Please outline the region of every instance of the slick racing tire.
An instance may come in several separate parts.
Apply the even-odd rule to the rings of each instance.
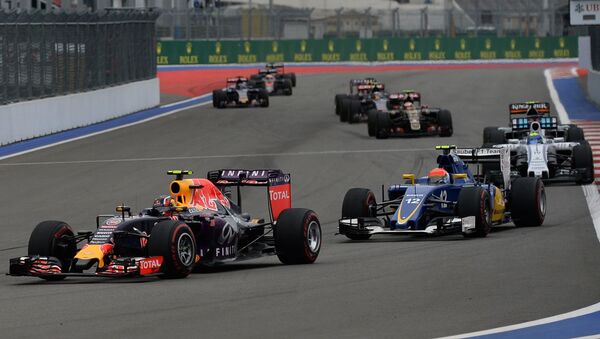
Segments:
[[[494,145],[502,144],[506,144],[507,142],[506,134],[502,131],[500,130],[496,127],[486,127],[485,129],[484,127],[483,142],[483,147],[490,147]]]
[[[565,141],[568,142],[577,142],[581,141],[585,139],[583,129],[574,125],[570,125],[566,133],[566,136]]]
[[[342,218],[374,217],[375,217],[372,212],[370,206],[376,204],[376,198],[371,190],[363,188],[353,188],[348,190],[344,197],[342,205]],[[352,240],[366,240],[370,238],[370,234],[362,235],[364,234],[345,234],[346,237]]]
[[[347,99],[347,95],[343,94],[336,94],[334,99],[335,107],[335,114],[339,116],[342,108],[342,102],[346,97]]]
[[[285,264],[312,264],[318,257],[322,242],[320,222],[315,212],[309,209],[297,208],[290,208],[281,212],[277,220],[276,226],[274,230],[274,236],[276,252],[280,261]]]
[[[485,127],[483,131],[483,140],[482,145],[487,145],[491,143],[491,135],[493,132],[498,130],[498,127],[494,126],[487,126],[489,127]]]
[[[290,80],[292,84],[293,87],[296,87],[296,74],[294,73],[290,73],[289,76],[290,76]]]
[[[546,198],[544,184],[540,178],[530,177],[521,177],[514,180],[511,185],[510,199],[511,213],[513,222],[517,227],[528,226],[539,226],[543,224],[546,212]]]
[[[491,229],[491,217],[492,213],[490,205],[490,196],[487,190],[482,187],[463,187],[459,193],[458,202],[458,216],[462,218],[470,216],[475,216],[476,223],[475,226],[475,231],[471,233],[463,233],[463,237],[486,237]]]
[[[348,106],[347,105],[348,111],[347,115],[348,119],[348,122],[351,124],[360,122],[361,106],[361,102],[358,100],[351,100]]]
[[[284,79],[282,83],[282,88],[284,95],[289,96],[293,95],[292,94],[292,84],[290,80],[288,79]]]
[[[28,248],[28,256],[38,255],[42,256],[55,257],[59,259],[61,263],[61,269],[63,273],[68,272],[71,263],[77,251],[76,243],[73,237],[74,234],[72,228],[64,222],[51,220],[39,223],[34,229],[29,239]],[[47,280],[61,280],[65,278],[64,276],[42,276],[41,278]]]
[[[367,122],[368,132],[369,137],[375,137],[377,134],[378,128],[377,121],[377,117],[378,111],[373,109],[370,109],[367,114],[368,118]]]
[[[216,108],[218,107],[218,90],[213,90],[212,93],[212,99],[213,107]]]
[[[257,98],[257,99],[260,103],[260,107],[269,107],[269,95],[267,91],[263,89],[259,90]]]
[[[438,121],[440,128],[440,137],[448,137],[452,136],[453,132],[452,116],[451,115],[450,111],[446,110],[441,110],[438,114]]]
[[[340,112],[339,116],[340,122],[347,122],[348,120],[348,108],[352,99],[346,97],[341,99],[341,105]]]
[[[160,270],[162,278],[183,278],[189,275],[194,266],[196,257],[196,244],[193,232],[188,225],[180,221],[170,220],[158,222],[153,228],[148,243],[148,250],[149,256],[163,256],[163,263]]]
[[[375,135],[377,139],[386,139],[389,137],[391,128],[392,128],[392,121],[389,113],[385,112],[378,112],[376,122],[377,130]]]
[[[227,94],[222,91],[217,91],[213,93],[213,104],[216,104],[216,107],[219,108],[223,108],[226,106],[227,102]],[[216,98],[215,96],[216,94]]]
[[[593,155],[591,147],[587,141],[583,140],[584,141],[578,141],[581,143],[573,148],[572,159],[572,167],[575,169],[585,169],[586,171],[585,175],[583,175],[581,179],[577,181],[577,184],[589,184],[593,182],[595,178],[594,169]]]

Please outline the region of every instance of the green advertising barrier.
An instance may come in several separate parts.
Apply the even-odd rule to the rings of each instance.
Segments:
[[[577,58],[577,37],[572,36],[561,37],[486,37],[452,38],[439,37],[423,38],[328,39],[318,40],[276,40],[270,41],[262,40],[240,41],[158,41],[157,46],[157,65],[211,64],[282,62],[345,62],[459,60],[530,59]]]

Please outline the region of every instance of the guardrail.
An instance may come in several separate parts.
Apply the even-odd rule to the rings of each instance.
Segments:
[[[578,57],[577,36],[566,36],[564,37],[521,37],[411,38],[351,39],[292,40],[184,41],[158,41],[156,53],[158,65],[251,63],[263,62],[373,62],[396,61],[459,60],[532,59],[573,58]]]

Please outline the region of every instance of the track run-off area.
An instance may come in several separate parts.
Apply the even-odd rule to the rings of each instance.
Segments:
[[[94,230],[95,215],[109,213],[123,201],[135,211],[149,206],[155,197],[168,191],[167,169],[191,169],[201,177],[209,170],[221,168],[280,168],[292,174],[293,206],[315,209],[320,218],[325,239],[317,263],[305,266],[283,266],[274,256],[225,266],[177,280],[141,279],[130,280],[70,279],[54,284],[31,278],[0,277],[0,298],[4,311],[0,317],[0,337],[149,337],[182,336],[267,338],[348,337],[430,338],[477,332],[466,336],[523,337],[578,337],[600,333],[597,308],[583,309],[600,301],[600,248],[589,202],[597,188],[571,185],[547,186],[548,212],[544,226],[533,228],[498,227],[485,239],[464,239],[460,236],[425,238],[377,236],[368,241],[353,242],[335,234],[344,194],[350,187],[367,187],[379,194],[382,185],[397,183],[404,172],[422,175],[435,166],[435,144],[454,144],[465,147],[481,145],[483,127],[508,124],[508,103],[529,100],[548,101],[561,116],[584,110],[579,97],[563,100],[564,80],[578,78],[544,71],[551,67],[573,67],[569,64],[415,65],[370,66],[340,65],[345,70],[290,67],[299,77],[292,97],[272,97],[270,108],[214,110],[203,86],[221,86],[199,77],[202,68],[160,70],[165,97],[188,100],[112,121],[103,127],[93,126],[0,148],[1,221],[4,236],[0,238],[0,272],[8,271],[8,258],[26,254],[29,235],[39,220],[65,220],[76,230]],[[385,83],[388,90],[414,89],[420,91],[426,104],[451,110],[454,122],[454,135],[449,138],[432,137],[379,140],[368,137],[366,124],[342,124],[334,113],[333,96],[347,91],[349,79],[372,76]],[[250,74],[256,68],[212,69],[211,78]],[[581,310],[577,313],[553,319],[575,321],[563,326],[552,320],[531,323],[527,326],[504,327]],[[590,136],[594,136],[594,112],[584,117],[572,117],[591,127]],[[176,84],[165,77],[188,72],[188,79]],[[501,327],[498,331],[478,332]]]

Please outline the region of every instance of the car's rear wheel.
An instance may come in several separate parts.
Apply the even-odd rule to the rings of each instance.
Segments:
[[[579,142],[581,143],[573,148],[572,159],[572,167],[575,169],[581,169],[585,170],[585,174],[576,182],[579,184],[588,184],[593,182],[595,178],[593,156],[592,150],[590,144],[584,140]]]
[[[48,257],[55,257],[60,260],[61,266],[61,270],[64,274],[68,272],[72,261],[77,251],[76,243],[73,237],[74,235],[73,230],[66,222],[50,220],[39,223],[34,229],[29,239],[28,248],[28,255],[33,256],[38,255]],[[64,276],[41,276],[42,279],[49,280],[61,280],[65,278]]]
[[[341,105],[340,112],[339,116],[340,122],[347,122],[348,120],[348,112],[350,103],[352,100],[352,99],[347,97],[341,99]]]
[[[352,188],[345,194],[342,205],[342,218],[346,219],[368,217],[375,217],[372,212],[371,206],[376,204],[376,198],[371,190],[363,188]],[[370,238],[371,234],[345,234],[346,237],[353,240],[366,240]]]
[[[496,127],[485,127],[483,135],[483,147],[490,147],[494,145],[505,144],[507,143],[507,140],[505,132],[500,130]]]
[[[260,104],[260,107],[269,107],[269,96],[268,92],[264,89],[260,89],[257,95],[257,98]]]
[[[517,178],[512,182],[510,195],[511,199],[510,203],[512,220],[517,227],[528,226],[539,226],[543,224],[546,212],[546,198],[544,184],[540,178],[530,177]]]
[[[288,79],[284,79],[282,86],[284,94],[288,96],[292,95],[292,84],[290,80]]]
[[[377,134],[378,129],[377,120],[377,115],[378,111],[373,109],[372,109],[368,111],[367,115],[368,119],[367,118],[368,135],[371,137],[375,137]]]
[[[194,266],[196,257],[196,244],[193,232],[188,225],[180,221],[170,220],[160,222],[153,227],[148,244],[148,250],[149,256],[163,256],[163,263],[160,270],[163,278],[183,278],[190,274]]]
[[[491,217],[492,213],[490,205],[490,197],[488,192],[482,187],[463,187],[459,194],[457,209],[458,207],[458,216],[462,218],[473,216],[475,217],[475,231],[471,233],[463,233],[463,236],[468,237],[486,237],[491,229]]]
[[[334,98],[335,108],[335,114],[339,116],[342,109],[342,101],[347,98],[347,95],[345,94],[336,94]]]
[[[453,132],[453,128],[452,117],[450,111],[446,110],[441,110],[438,114],[438,124],[439,122],[440,131],[439,135],[442,137],[448,137],[452,136]]]
[[[570,125],[566,133],[566,138],[564,139],[568,142],[576,142],[583,141],[585,138],[583,129],[575,125]]]
[[[377,115],[377,131],[375,135],[377,139],[386,139],[389,137],[391,128],[392,128],[392,121],[389,113],[387,112],[378,112]]]
[[[350,124],[359,122],[360,120],[361,106],[361,102],[358,100],[351,100],[349,105],[348,106],[348,121]]]
[[[322,240],[320,222],[315,212],[309,209],[297,208],[290,208],[281,212],[278,218],[274,231],[275,246],[277,255],[281,262],[285,264],[311,264],[316,260],[320,251]]]

